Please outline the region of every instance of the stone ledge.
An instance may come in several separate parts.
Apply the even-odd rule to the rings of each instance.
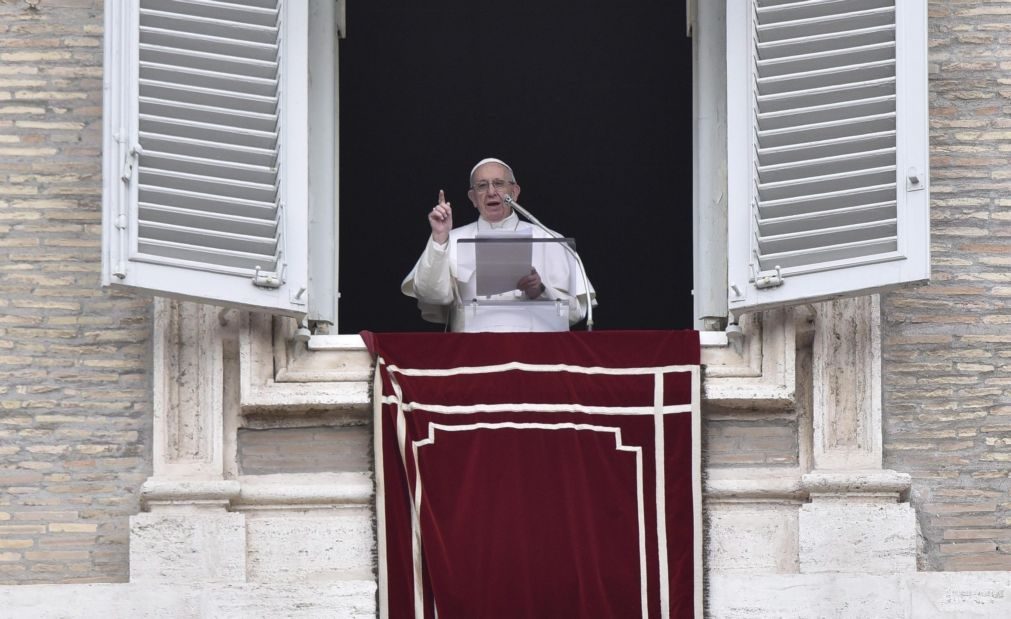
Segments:
[[[1011,617],[1011,572],[919,572],[919,573],[871,575],[847,573],[801,574],[745,574],[739,575],[712,573],[709,578],[709,594],[707,602],[707,616],[716,619],[754,619],[768,617],[787,619],[806,619],[810,617],[841,617],[887,619],[924,619],[966,617]]]
[[[800,481],[813,498],[829,499],[834,497],[851,499],[863,496],[869,498],[877,497],[890,499],[894,501],[901,500],[907,495],[911,486],[911,478],[909,474],[888,470],[855,470],[851,471],[816,472],[805,474]]]
[[[216,506],[224,505],[239,495],[240,489],[239,482],[232,480],[196,480],[161,478],[152,477],[146,480],[141,487],[141,500],[143,506],[180,504],[193,505],[198,505],[202,504]]]
[[[232,505],[232,510],[267,509],[286,509],[294,507],[324,507],[350,505],[361,506],[368,506],[372,504],[375,492],[374,483],[370,474],[358,473],[323,473],[319,474],[278,474],[240,477],[241,490]]]
[[[761,479],[707,479],[704,485],[704,496],[706,501],[725,502],[756,501],[780,503],[786,504],[803,502],[807,499],[808,493],[798,476],[785,474],[781,477]]]
[[[315,619],[319,617],[340,617],[350,619],[374,618],[376,614],[376,583],[370,580],[346,580],[309,585],[295,583],[285,584],[250,583],[222,585],[159,585],[151,583],[54,585],[24,585],[0,587],[0,614],[12,617],[31,617],[35,619],[115,619],[128,617],[132,619],[247,619],[257,617],[283,617],[295,619]]]
[[[307,348],[311,351],[350,351],[363,352],[367,350],[364,341],[360,335],[343,335],[330,334],[326,335],[312,335],[307,344]]]
[[[372,386],[370,382],[334,382],[284,383],[274,382],[261,386],[249,386],[241,391],[241,408],[243,416],[272,413],[296,413],[342,411],[360,413],[364,416],[371,415],[371,402]]]
[[[176,507],[190,511],[199,507],[229,508],[235,510],[263,508],[286,508],[311,506],[372,505],[375,489],[371,473],[314,473],[310,474],[283,474],[242,476],[237,480],[197,480],[158,478],[149,478],[141,487],[142,502],[146,506],[156,506],[162,511]]]

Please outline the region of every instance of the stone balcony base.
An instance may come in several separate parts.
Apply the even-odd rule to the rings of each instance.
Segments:
[[[904,574],[876,575],[845,573],[810,574],[710,574],[706,616],[715,619],[752,619],[770,617],[782,619],[807,619],[813,617],[895,619],[951,619],[969,617],[1011,617],[1011,572],[913,572]]]
[[[146,583],[57,585],[24,585],[0,587],[0,615],[7,617],[30,617],[34,619],[53,619],[71,617],[78,619],[244,619],[285,617],[291,619],[316,619],[322,617],[338,617],[346,619],[374,618],[377,612],[375,598],[376,586],[374,580],[333,582],[319,585],[293,584],[211,584],[195,582],[175,585]]]

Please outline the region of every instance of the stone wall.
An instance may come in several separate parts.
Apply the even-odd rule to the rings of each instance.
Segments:
[[[885,376],[884,437],[885,466],[913,475],[912,498],[925,544],[920,554],[923,570],[1011,570],[1011,504],[1008,497],[1008,471],[1011,466],[1011,222],[1011,58],[1011,2],[938,0],[930,3],[930,72],[933,277],[930,286],[887,295],[883,304],[885,326],[883,347]]]
[[[139,510],[138,487],[150,473],[150,301],[100,289],[102,94],[102,0],[0,1],[0,445],[0,584],[127,581],[128,517]]]

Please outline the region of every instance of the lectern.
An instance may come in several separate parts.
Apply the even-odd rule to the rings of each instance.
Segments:
[[[460,254],[473,264],[477,296],[460,300],[453,308],[453,330],[459,332],[556,332],[569,330],[569,300],[542,299],[530,300],[514,284],[530,272],[534,245],[546,244],[539,255],[568,261],[566,244],[574,245],[572,238],[534,238],[530,236],[499,233],[460,240]]]
[[[489,299],[477,299],[458,304],[454,309],[457,315],[454,321],[459,332],[551,332],[569,331],[568,304],[561,300],[528,300],[520,298],[515,300]]]

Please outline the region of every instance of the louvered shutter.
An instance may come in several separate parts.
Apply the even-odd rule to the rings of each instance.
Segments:
[[[926,35],[926,2],[922,0],[728,0],[728,97],[729,307],[732,313],[804,301],[865,293],[929,278],[929,234]]]
[[[304,314],[307,295],[307,22],[305,1],[249,0],[234,3],[211,0],[119,0],[106,2],[106,40],[104,282],[220,304],[262,308],[295,315]]]

